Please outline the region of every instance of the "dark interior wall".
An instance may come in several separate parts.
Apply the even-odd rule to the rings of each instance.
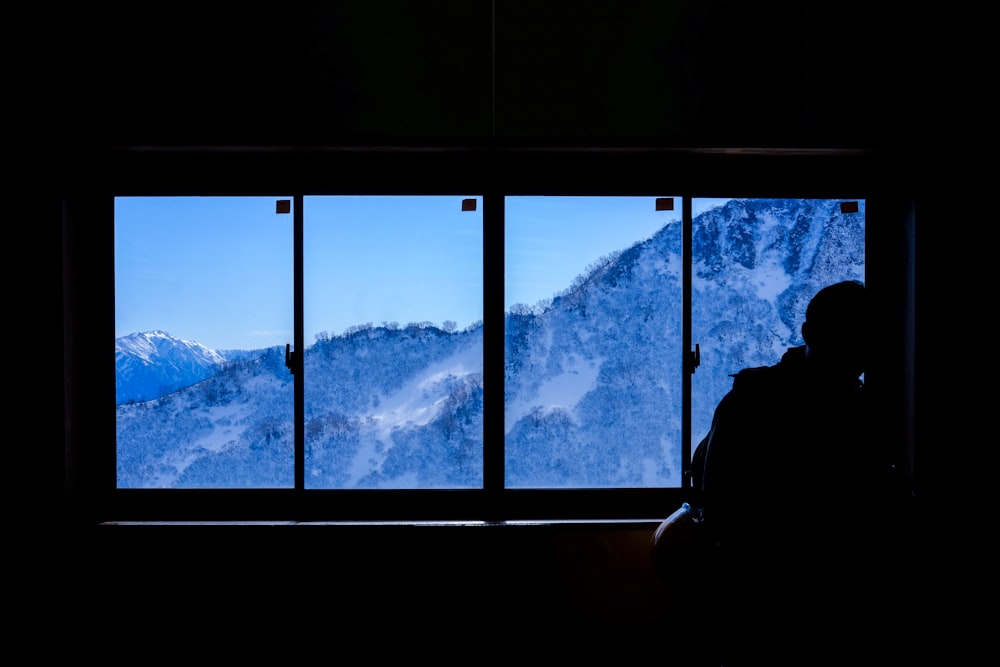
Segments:
[[[923,47],[928,19],[914,8],[889,16],[862,2],[827,3],[783,0],[762,5],[728,0],[624,1],[443,0],[439,1],[367,0],[352,2],[280,3],[267,8],[191,3],[66,6],[33,22],[35,43],[49,53],[31,82],[28,109],[49,113],[22,126],[33,157],[29,173],[42,194],[30,215],[43,221],[27,235],[45,247],[28,305],[43,304],[44,346],[62,350],[62,195],[86,190],[89,169],[101,165],[107,149],[122,146],[275,146],[412,145],[417,146],[622,145],[678,147],[855,147],[889,150],[902,195],[915,197],[926,227],[951,215],[946,190],[928,188],[947,172],[941,157],[952,153],[953,101],[924,93],[943,78],[938,54]],[[287,533],[232,541],[184,531],[154,538],[148,551],[131,537],[97,538],[83,546],[105,561],[81,592],[93,597],[128,594],[135,583],[162,594],[160,586],[197,587],[207,608],[218,602],[211,589],[237,599],[241,576],[261,587],[257,570],[227,569],[221,562],[261,557],[262,549],[291,548],[276,560],[283,577],[303,559],[345,559],[376,577],[396,567],[392,549],[403,552],[402,609],[410,617],[422,615],[428,595],[454,605],[449,621],[461,618],[462,604],[478,614],[513,595],[537,605],[524,621],[538,628],[549,614],[642,630],[677,619],[657,606],[661,584],[649,578],[644,541],[637,534],[570,529],[563,533],[519,533],[517,538],[441,536],[439,532],[386,536],[288,537]],[[35,504],[45,517],[64,490],[64,424],[49,413],[37,420],[45,469],[54,472]],[[932,350],[942,341],[930,329],[946,298],[928,289],[920,294],[919,374],[946,369]],[[44,406],[63,405],[62,363],[54,354],[34,394]],[[943,242],[914,252],[923,260],[913,284],[935,284],[949,269],[939,262]],[[188,563],[163,580],[147,579],[150,565],[167,570],[191,553],[218,555],[216,575]],[[929,436],[918,439],[930,488],[943,476],[932,462],[941,458],[940,446]],[[275,593],[265,599],[287,609],[312,596]],[[922,433],[942,426],[932,410],[922,410],[915,426]],[[108,562],[131,562],[125,578],[105,589],[99,584],[119,577]],[[937,405],[939,394],[919,388],[917,406]],[[354,604],[367,598],[362,585],[354,584],[345,598]],[[485,598],[467,599],[466,581],[485,588]],[[375,588],[377,598],[393,594],[391,576]],[[69,538],[61,547],[79,550]]]
[[[48,90],[62,106],[61,120],[44,139],[72,145],[266,145],[555,143],[756,146],[903,145],[934,116],[934,96],[919,95],[929,81],[922,68],[928,55],[913,24],[923,20],[911,11],[889,15],[861,2],[824,3],[790,0],[755,5],[729,0],[633,0],[611,3],[588,0],[443,0],[415,3],[396,0],[289,3],[258,12],[230,3],[140,3],[116,8],[71,7],[51,18],[46,36],[56,49],[54,86]]]
[[[646,552],[651,528],[640,526],[520,526],[271,526],[103,527],[66,541],[65,546],[86,559],[80,567],[55,572],[52,581],[61,584],[71,618],[92,604],[101,606],[100,622],[124,644],[141,646],[159,656],[222,651],[228,659],[242,655],[257,660],[275,650],[279,660],[316,659],[317,652],[334,660],[356,652],[380,660],[425,658],[459,664],[500,661],[593,659],[597,650],[612,650],[620,661],[659,652],[661,644],[684,639],[691,626],[674,603],[671,586],[656,578],[648,559],[635,557]],[[696,647],[675,642],[666,664],[690,664],[677,658]]]

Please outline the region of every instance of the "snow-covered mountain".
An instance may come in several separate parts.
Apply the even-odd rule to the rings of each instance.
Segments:
[[[504,418],[507,486],[533,487],[620,487],[681,485],[681,228],[672,222],[649,239],[608,254],[552,301],[506,313],[505,341]],[[450,333],[425,323],[404,328],[360,326],[341,336],[323,338],[304,352],[306,488],[476,488],[482,485],[483,437],[482,325]],[[808,299],[823,285],[849,278],[864,279],[864,213],[842,215],[836,201],[794,200],[734,200],[695,218],[693,234],[692,333],[701,348],[701,366],[692,377],[694,434],[699,438],[717,401],[732,383],[728,375],[746,366],[774,363],[788,345],[800,344],[798,327]],[[118,407],[118,478],[120,487],[288,487],[293,485],[293,378],[284,365],[283,350],[272,349],[221,365],[214,361],[206,379],[154,399]],[[136,396],[129,376],[120,376],[120,392]]]
[[[225,363],[226,359],[222,354],[195,342],[179,339],[159,330],[132,334],[115,340],[116,390],[116,404],[131,401],[143,401],[155,398],[201,381],[213,375],[219,365]]]

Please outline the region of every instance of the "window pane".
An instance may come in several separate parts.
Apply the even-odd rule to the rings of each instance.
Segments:
[[[841,212],[841,200],[765,199],[698,200],[693,200],[692,341],[700,345],[701,363],[692,377],[692,450],[708,432],[715,406],[732,385],[731,375],[744,368],[775,364],[788,347],[803,344],[800,328],[807,303],[820,288],[845,279],[865,279],[865,201],[850,200]]]
[[[293,378],[284,364],[284,345],[293,339],[293,221],[273,197],[127,197],[115,199],[115,272],[117,487],[122,488],[273,488],[294,486]]]
[[[681,483],[682,359],[682,239],[680,198],[628,197],[546,197],[506,197],[505,209],[505,485],[512,488],[680,487]]]
[[[450,196],[335,196],[304,199],[304,304],[305,488],[482,488],[483,479],[483,223],[481,198]]]

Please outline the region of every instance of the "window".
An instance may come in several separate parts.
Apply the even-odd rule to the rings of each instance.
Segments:
[[[125,197],[115,199],[115,335],[117,488],[292,488],[294,484],[294,387],[283,365],[283,342],[290,339],[293,329],[292,216],[276,216],[274,197]]]
[[[481,197],[449,196],[328,196],[305,198],[303,243],[304,389],[305,489],[401,489],[483,488],[483,226]]]
[[[509,488],[648,488],[681,486],[682,360],[682,223],[675,197],[535,197],[508,197],[505,204],[505,332],[504,421],[505,486]]]
[[[800,328],[808,301],[821,287],[842,280],[866,278],[865,247],[865,201],[826,199],[743,199],[726,202],[695,199],[693,209],[703,211],[695,220],[692,236],[691,314],[692,340],[698,343],[700,366],[691,376],[692,426],[692,448],[708,431],[715,406],[732,385],[730,375],[743,368],[773,364],[789,346],[803,345]]]
[[[99,482],[110,518],[329,519],[657,518],[687,492],[686,462],[708,426],[712,411],[739,368],[776,362],[784,348],[801,343],[797,326],[809,296],[829,281],[866,277],[866,199],[837,197],[700,197],[647,187],[526,188],[395,188],[385,187],[268,195],[260,184],[216,192],[143,193],[141,187],[114,194],[114,312],[116,347],[114,484]],[[284,179],[275,179],[276,191],[295,192]]]

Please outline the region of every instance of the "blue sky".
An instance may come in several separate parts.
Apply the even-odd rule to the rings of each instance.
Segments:
[[[680,198],[675,198],[675,211],[656,211],[654,197],[508,197],[505,202],[505,310],[518,303],[532,306],[542,299],[547,299],[564,290],[595,261],[613,251],[626,249],[634,243],[648,239],[667,223],[681,219]]]
[[[293,342],[293,214],[276,214],[275,201],[292,197],[140,197],[115,199],[115,337],[156,329],[218,349],[250,349]],[[460,329],[482,319],[482,198],[457,196],[407,197],[306,197],[304,203],[304,321],[306,346],[320,330],[336,336],[352,325],[366,324],[454,321]],[[674,211],[655,211],[653,197],[514,197],[506,200],[505,307],[518,303],[533,305],[564,289],[597,258],[650,237],[668,221],[680,219],[680,198]],[[477,199],[476,211],[461,211],[464,198]],[[701,206],[717,201],[696,200],[695,215]]]

